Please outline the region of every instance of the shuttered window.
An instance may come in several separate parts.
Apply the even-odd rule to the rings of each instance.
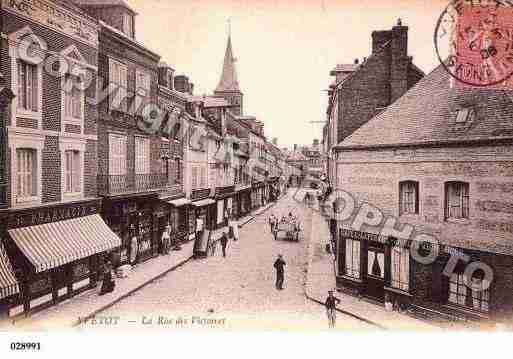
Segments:
[[[126,175],[126,157],[127,143],[126,136],[118,135],[112,135],[112,133],[109,137],[109,175]]]
[[[81,188],[80,157],[80,152],[71,150],[69,151],[65,151],[65,169],[64,173],[65,179],[65,183],[64,187],[65,189],[65,193],[77,193],[81,192]]]
[[[39,112],[38,97],[39,99],[38,76],[38,70],[36,65],[26,63],[22,61],[18,61],[18,105],[20,108],[28,111]]]
[[[136,137],[135,140],[135,168],[136,174],[150,174],[150,141],[148,138]]]
[[[37,153],[35,149],[17,149],[17,195],[18,199],[22,199],[37,196]]]

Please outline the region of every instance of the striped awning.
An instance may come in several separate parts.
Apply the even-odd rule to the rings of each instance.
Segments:
[[[17,280],[15,276],[10,262],[4,247],[0,240],[0,299],[2,299],[19,293],[19,285]]]
[[[121,246],[121,240],[107,225],[99,214],[89,216],[17,229],[12,229],[8,231],[15,243],[39,273],[80,259]]]
[[[178,199],[166,202],[176,207],[178,207],[190,204],[191,202],[191,201],[185,198],[182,198]]]

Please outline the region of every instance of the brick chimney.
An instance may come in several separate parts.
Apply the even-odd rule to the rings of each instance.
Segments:
[[[296,144],[294,144],[294,151],[297,151],[298,147],[298,145]]]
[[[372,52],[373,54],[380,50],[383,45],[392,39],[392,31],[388,30],[384,31],[373,31],[372,34]]]
[[[399,19],[396,26],[392,28],[391,60],[391,69],[390,73],[391,89],[391,103],[395,102],[400,97],[408,90],[408,67],[411,60],[408,56],[408,27],[402,25],[401,19]]]
[[[272,140],[272,144],[275,146],[278,146],[278,140],[275,136]]]
[[[191,95],[193,95],[194,87],[194,83],[190,82],[192,83],[189,83],[189,89],[188,93]]]
[[[177,91],[184,93],[189,93],[189,79],[187,76],[183,75],[179,75],[175,77],[174,82],[174,86]]]

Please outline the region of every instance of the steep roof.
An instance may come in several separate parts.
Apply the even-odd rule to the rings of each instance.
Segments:
[[[441,64],[384,111],[369,121],[340,143],[337,147],[343,149],[407,145],[425,145],[434,143],[463,142],[468,141],[513,138],[513,101],[504,91],[482,88],[450,88],[450,76]],[[458,114],[469,108],[473,114],[467,122],[457,122]]]
[[[215,91],[218,92],[240,92],[237,74],[236,68],[235,64],[236,60],[233,55],[231,39],[231,36],[229,36],[223,64],[222,74],[218,85]]]

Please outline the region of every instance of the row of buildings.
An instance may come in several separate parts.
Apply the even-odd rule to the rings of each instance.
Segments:
[[[309,178],[317,181],[326,177],[327,169],[327,159],[325,150],[323,144],[320,143],[318,139],[314,139],[312,145],[308,146],[301,146],[297,144],[294,144],[292,151],[285,148],[281,149],[286,157],[286,161],[289,165],[301,170],[299,177],[293,176],[290,180],[294,185],[298,185],[301,183],[306,184],[305,179]]]
[[[202,218],[207,230],[225,225],[228,218],[241,218],[274,198],[291,175],[300,171],[286,164],[285,156],[274,141],[266,141],[263,123],[254,117],[243,115],[243,94],[239,87],[230,38],[227,46],[220,83],[212,95],[197,96],[193,94],[194,85],[186,75],[178,75],[159,55],[136,40],[136,12],[122,0],[17,0],[1,2],[0,93],[0,313],[12,315],[26,314],[67,299],[95,285],[107,254],[119,265],[140,263],[160,255],[163,230],[170,224],[172,241],[179,243],[194,239],[197,218]]]
[[[336,242],[337,264],[337,285],[340,290],[369,298],[379,303],[392,302],[419,317],[444,320],[467,319],[483,319],[500,320],[512,312],[513,306],[513,146],[513,102],[504,90],[455,86],[455,80],[440,65],[426,75],[416,67],[408,53],[408,28],[399,22],[392,29],[372,32],[372,52],[364,61],[338,65],[331,73],[336,79],[330,86],[324,141],[329,157],[327,165],[329,178],[339,192],[349,193],[355,200],[357,208],[365,202],[378,210],[368,214],[361,227],[335,213],[331,214],[331,232]],[[420,246],[422,255],[439,254],[424,263],[412,257],[413,249]],[[428,244],[415,243],[420,233],[436,240]],[[399,245],[396,239],[404,236],[407,229],[413,227],[413,234]],[[385,221],[393,217],[394,231],[386,230]],[[325,207],[326,213],[337,211],[336,206]]]

